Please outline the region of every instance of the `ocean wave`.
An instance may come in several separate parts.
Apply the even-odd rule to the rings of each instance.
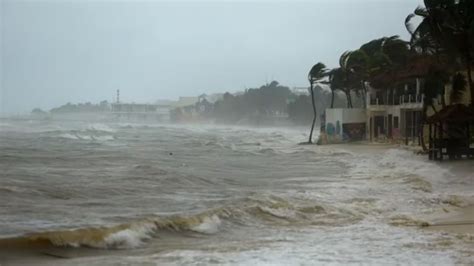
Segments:
[[[63,133],[65,134],[60,134],[59,137],[65,139],[69,139],[78,140],[80,139],[77,135],[69,133]]]
[[[100,227],[73,229],[34,233],[14,238],[0,239],[0,248],[4,247],[20,247],[47,246],[49,245],[61,247],[85,247],[101,249],[131,249],[140,247],[144,245],[146,241],[155,236],[160,230],[165,230],[177,232],[184,231],[192,231],[204,234],[213,234],[218,232],[220,224],[220,219],[217,214],[207,213],[203,213],[192,216],[151,217],[133,222],[107,227]],[[221,211],[218,215],[225,215],[225,211]]]
[[[222,222],[218,216],[216,215],[211,215],[213,216],[203,218],[202,222],[192,227],[191,226],[191,230],[199,233],[208,234],[214,234],[218,232]]]
[[[310,225],[341,226],[361,219],[360,214],[341,208],[312,204],[296,206],[281,198],[275,197],[265,197],[259,199],[247,198],[226,207],[211,209],[194,214],[186,215],[158,216],[154,215],[126,223],[103,227],[97,227],[73,229],[33,233],[13,238],[0,239],[0,247],[14,247],[45,246],[49,245],[63,247],[85,247],[101,249],[132,249],[140,247],[146,244],[149,239],[159,236],[162,231],[178,233],[189,231],[205,235],[213,235],[219,233],[226,222],[232,226],[287,226]]]
[[[0,122],[0,128],[14,127],[13,126],[13,125],[9,123]]]
[[[420,176],[414,175],[409,175],[404,178],[404,182],[407,184],[411,185],[411,187],[415,190],[419,190],[424,192],[431,193],[432,191],[432,184],[424,178]]]
[[[390,218],[389,223],[390,224],[394,226],[410,226],[425,227],[430,225],[428,222],[418,219],[405,215],[397,215]]]
[[[23,193],[28,190],[27,189],[17,186],[0,186],[0,192],[13,193]]]
[[[258,152],[259,154],[270,155],[274,155],[278,153],[274,150],[276,149],[268,148],[261,148],[263,149],[259,149]]]
[[[84,131],[86,132],[78,131],[71,131],[67,133],[62,133],[58,135],[54,135],[49,137],[58,137],[64,139],[74,140],[91,141],[96,141],[103,142],[115,140],[115,136],[107,134],[102,134],[95,132],[90,132]]]
[[[444,180],[448,177],[452,176],[452,173],[446,168],[444,168],[432,162],[421,160],[419,156],[415,155],[411,152],[405,150],[397,149],[389,149],[383,156],[378,163],[380,169],[386,170],[386,173],[398,176],[399,173],[402,173],[420,176],[428,179],[435,182]]]
[[[115,133],[116,131],[116,130],[105,124],[97,123],[93,124],[89,124],[86,129],[89,130],[94,131],[98,131],[111,133]]]

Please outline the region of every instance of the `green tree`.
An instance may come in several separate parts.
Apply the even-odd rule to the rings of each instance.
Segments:
[[[328,79],[327,84],[329,85],[331,92],[331,99],[330,108],[334,108],[334,106],[335,92],[338,90],[342,90],[344,86],[344,81],[345,79],[343,70],[340,68],[335,68],[328,71],[327,76],[328,74]]]
[[[425,7],[417,7],[414,13],[409,15],[406,20],[406,25],[408,30],[411,34],[411,41],[412,45],[422,52],[431,54],[444,59],[453,59],[457,65],[454,70],[457,71],[461,67],[466,71],[467,83],[471,95],[470,104],[474,105],[474,87],[472,73],[472,68],[474,57],[474,1],[470,0],[424,0]],[[414,27],[410,20],[417,16],[422,19],[421,23]]]

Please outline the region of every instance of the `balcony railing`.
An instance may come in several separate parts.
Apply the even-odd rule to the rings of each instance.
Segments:
[[[385,96],[387,97],[382,97],[370,98],[369,104],[372,105],[396,105],[414,103],[422,103],[423,101],[423,95],[421,94],[407,94],[398,96],[392,97]]]

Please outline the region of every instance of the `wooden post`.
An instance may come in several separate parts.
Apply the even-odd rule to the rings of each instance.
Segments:
[[[405,126],[405,145],[408,145],[408,129],[407,116],[407,112],[406,110],[404,116],[405,124],[404,122]]]
[[[371,112],[370,119],[369,134],[370,142],[374,141],[373,140],[373,131],[374,133],[373,129],[374,125],[373,116]]]
[[[416,126],[416,122],[415,124],[416,116],[415,117],[416,113],[415,111],[412,111],[412,142],[414,145],[415,139],[416,132],[415,134]]]
[[[428,149],[429,156],[429,160],[433,160],[433,156],[432,141],[432,125],[430,122],[429,127],[429,151]]]
[[[466,126],[467,148],[467,158],[471,158],[472,156],[471,150],[470,147],[470,122],[466,122]]]
[[[443,159],[443,147],[444,145],[443,140],[442,123],[441,121],[438,126],[438,130],[439,145],[438,150],[439,148],[440,161],[444,160]]]
[[[438,160],[438,154],[437,145],[439,145],[437,133],[437,124],[433,124],[433,148],[434,160]]]

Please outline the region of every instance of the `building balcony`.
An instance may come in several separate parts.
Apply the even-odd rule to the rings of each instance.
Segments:
[[[368,96],[368,107],[371,109],[383,109],[389,106],[399,106],[402,108],[421,108],[423,104],[423,94],[408,94],[392,97],[387,96],[385,97],[370,97],[370,93]]]

